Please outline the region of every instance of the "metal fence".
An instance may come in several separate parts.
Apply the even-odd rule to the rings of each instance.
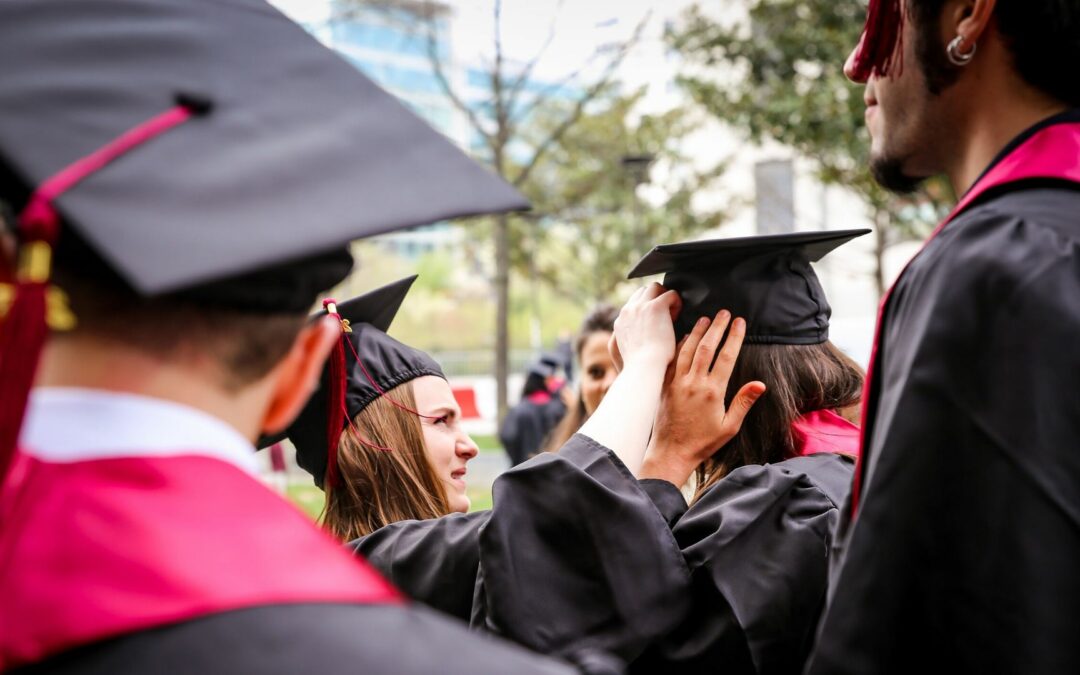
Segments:
[[[494,376],[495,369],[494,365],[495,359],[494,349],[487,350],[447,351],[431,352],[431,356],[440,364],[448,377],[473,377]],[[509,356],[509,374],[523,373],[529,364],[539,359],[540,352],[532,350],[511,350]]]

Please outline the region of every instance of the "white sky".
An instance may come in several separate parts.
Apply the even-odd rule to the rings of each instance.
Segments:
[[[502,8],[502,38],[504,53],[509,60],[524,62],[534,57],[544,44],[554,27],[554,38],[534,72],[537,79],[545,81],[556,80],[580,68],[599,45],[624,41],[630,36],[639,21],[650,15],[641,50],[655,53],[659,48],[664,22],[678,15],[682,9],[695,3],[691,0],[504,0]],[[493,0],[443,0],[456,12],[451,39],[456,57],[469,64],[493,56]],[[330,15],[328,0],[271,0],[285,13],[299,22],[313,24],[325,23]]]

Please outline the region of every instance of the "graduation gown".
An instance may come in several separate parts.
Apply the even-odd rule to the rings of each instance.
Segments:
[[[677,628],[654,644],[633,665],[632,672],[727,673],[799,673],[809,652],[817,622],[825,602],[828,573],[828,554],[834,529],[853,474],[854,459],[839,454],[821,453],[764,465],[748,465],[735,470],[710,488],[689,509],[677,487],[660,479],[641,481],[670,524],[690,573],[690,610]]]
[[[499,431],[499,437],[513,465],[522,463],[540,451],[547,436],[566,413],[566,407],[558,396],[553,396],[544,392],[540,392],[522,400],[509,411]]]
[[[139,397],[84,390],[49,390],[34,395],[22,443],[0,495],[0,669],[31,673],[198,672],[203,673],[392,672],[397,673],[568,672],[565,666],[480,636],[432,612],[409,606],[395,589],[252,476],[254,457],[251,445],[219,421],[181,406]]]
[[[690,509],[676,487],[663,481],[637,481],[610,450],[579,434],[572,437],[558,454],[546,453],[506,472],[495,482],[493,511],[393,524],[353,544],[410,596],[459,616],[465,611],[466,588],[472,591],[472,625],[581,664],[600,661],[610,653],[631,664],[631,672],[714,672],[720,664],[732,672],[799,672],[824,601],[831,531],[851,480],[853,460],[834,454],[814,454],[771,465],[743,467],[721,481]],[[853,431],[843,430],[847,443],[808,437],[807,450],[854,449]]]
[[[1080,497],[1080,352],[1076,348],[1080,327],[1080,115],[1074,111],[1035,126],[1006,147],[903,272],[882,305],[867,388],[861,462],[852,497],[841,520],[842,531],[830,601],[809,673],[874,673],[940,670],[945,672],[1080,673]]]
[[[467,622],[471,619],[474,593],[480,558],[479,542],[480,530],[490,517],[491,511],[479,511],[465,514],[453,514],[435,519],[402,521],[385,526],[370,534],[350,542],[349,547],[415,601]]]
[[[689,577],[668,525],[640,485],[610,450],[584,436],[575,434],[558,453],[544,453],[502,474],[495,482],[492,511],[392,524],[352,543],[353,547],[412,598],[458,617],[469,618],[475,629],[504,636],[538,651],[556,655],[594,673],[610,670],[635,657],[648,642],[672,630],[686,612]]]

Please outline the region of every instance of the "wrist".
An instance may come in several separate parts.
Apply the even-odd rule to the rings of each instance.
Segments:
[[[670,355],[661,349],[652,349],[644,348],[636,350],[631,355],[624,355],[623,370],[634,368],[650,370],[658,369],[662,371],[666,369],[670,360]]]
[[[687,482],[696,468],[697,464],[677,457],[667,456],[661,453],[654,454],[651,447],[642,462],[641,468],[637,477],[641,479],[660,479],[671,483],[680,488]]]

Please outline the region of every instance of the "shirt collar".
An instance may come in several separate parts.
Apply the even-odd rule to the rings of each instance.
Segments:
[[[41,387],[32,391],[19,445],[22,452],[44,461],[59,463],[134,457],[208,456],[230,463],[249,473],[256,473],[258,468],[254,446],[234,428],[217,417],[179,403],[134,394],[79,388]]]

